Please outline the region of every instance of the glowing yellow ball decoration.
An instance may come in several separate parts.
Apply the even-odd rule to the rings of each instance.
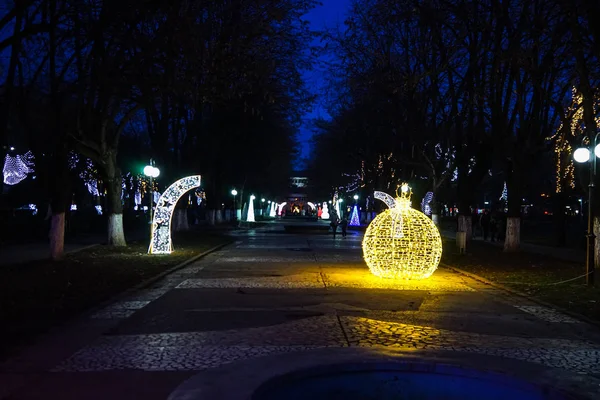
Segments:
[[[423,279],[431,276],[439,264],[442,252],[442,243],[440,234],[434,223],[424,214],[412,208],[410,201],[411,191],[407,184],[403,184],[401,188],[401,196],[395,199],[383,192],[375,192],[375,197],[385,202],[390,208],[379,214],[370,224],[367,229],[362,243],[364,258],[370,270],[374,275],[385,278],[410,279]]]

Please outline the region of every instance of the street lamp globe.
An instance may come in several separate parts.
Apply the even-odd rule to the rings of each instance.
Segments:
[[[233,196],[237,196],[238,193],[237,190],[233,189],[231,192],[231,193]]]
[[[150,165],[146,165],[148,166],[145,166],[143,171],[144,175],[154,178],[158,177],[160,173],[160,170],[157,168]]]
[[[354,200],[358,200],[359,196],[357,195],[355,195],[353,196]]]
[[[596,157],[600,158],[600,144],[596,145],[595,150],[594,148],[594,153]]]
[[[265,198],[262,198],[261,201],[262,202],[264,203],[266,200]]]
[[[573,156],[575,161],[579,163],[584,163],[590,160],[590,151],[586,148],[579,148],[574,151]]]

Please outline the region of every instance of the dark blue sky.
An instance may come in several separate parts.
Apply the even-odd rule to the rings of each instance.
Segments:
[[[311,120],[318,117],[329,117],[323,106],[324,99],[321,96],[325,82],[325,66],[323,62],[325,58],[324,56],[320,61],[315,64],[314,70],[305,72],[304,77],[308,87],[318,97],[311,112],[305,115],[303,119],[303,124],[299,136],[301,147],[300,159],[309,157],[310,152],[309,142],[311,133],[309,127]],[[323,5],[317,7],[305,16],[306,20],[310,21],[313,30],[322,30],[341,26],[350,7],[351,0],[322,0]],[[295,164],[297,169],[301,169],[305,166],[299,162]],[[316,45],[322,45],[321,40],[317,39],[314,43]]]

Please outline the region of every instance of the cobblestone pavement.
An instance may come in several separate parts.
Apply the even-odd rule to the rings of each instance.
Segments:
[[[52,334],[17,358],[0,365],[0,398],[21,399],[129,399],[133,398],[162,399],[191,374],[259,357],[335,347],[394,348],[414,355],[437,350],[454,352],[459,360],[473,354],[495,356],[507,360],[519,360],[600,380],[600,333],[597,328],[523,298],[518,298],[448,270],[439,269],[430,279],[423,281],[390,281],[373,277],[361,259],[360,235],[334,239],[323,235],[286,235],[271,229],[267,231],[251,231],[239,234],[235,243],[167,277],[159,283],[86,316],[69,327]]]

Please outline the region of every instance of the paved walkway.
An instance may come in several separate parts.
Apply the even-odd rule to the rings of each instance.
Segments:
[[[361,257],[361,237],[355,233],[345,239],[322,235],[292,235],[269,226],[269,230],[238,233],[236,242],[173,274],[156,284],[106,308],[81,318],[71,326],[51,334],[17,358],[0,365],[0,397],[13,400],[54,399],[68,400],[81,399],[230,399],[247,397],[214,397],[199,389],[178,388],[187,378],[210,380],[215,393],[224,393],[238,385],[232,369],[247,364],[255,374],[285,356],[284,363],[308,353],[313,360],[326,352],[346,353],[367,348],[378,354],[393,350],[400,356],[425,357],[442,352],[461,365],[477,357],[484,357],[484,365],[512,373],[540,371],[575,392],[600,395],[600,333],[598,329],[548,308],[493,288],[447,270],[439,269],[429,280],[402,282],[377,279],[370,274]],[[216,387],[219,376],[225,377],[229,387]],[[205,394],[195,398],[191,392]]]

